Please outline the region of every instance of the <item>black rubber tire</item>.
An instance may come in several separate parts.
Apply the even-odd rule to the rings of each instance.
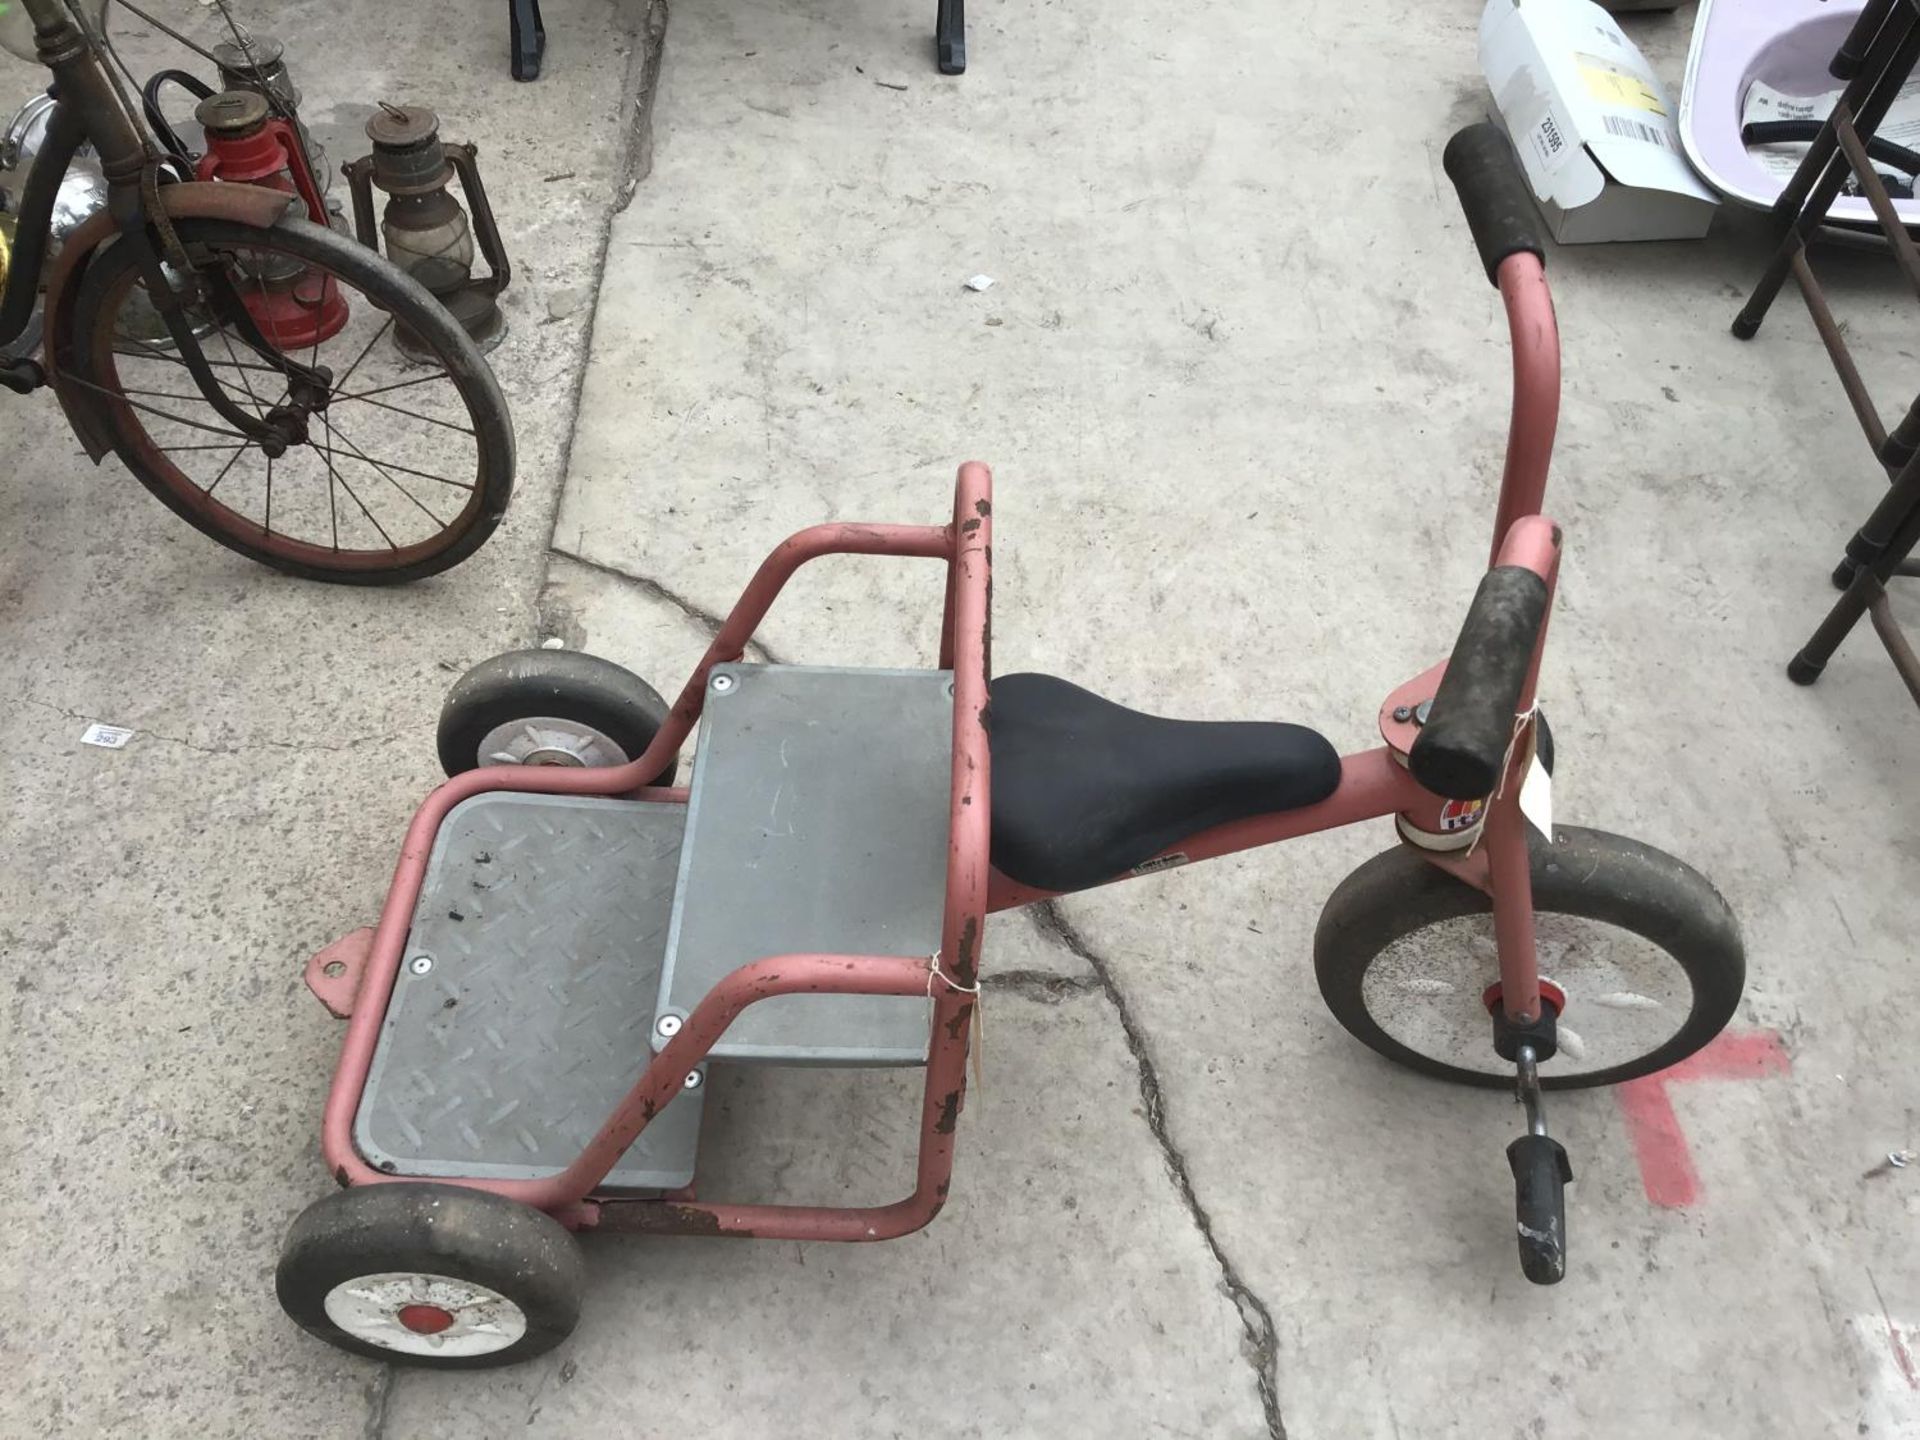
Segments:
[[[479,743],[496,727],[520,719],[549,716],[588,724],[619,745],[629,760],[640,757],[667,719],[670,707],[660,694],[642,679],[611,661],[577,651],[531,649],[506,652],[473,667],[451,688],[442,707],[437,734],[438,754],[446,774],[451,777],[483,766]],[[671,784],[677,763],[675,756],[651,783]]]
[[[85,395],[116,454],[138,480],[177,515],[225,547],[272,568],[307,579],[369,586],[404,583],[445,571],[478,550],[505,516],[512,492],[516,460],[512,421],[496,378],[464,329],[422,285],[382,256],[331,230],[287,214],[268,230],[198,217],[173,222],[183,246],[247,245],[268,236],[273,247],[320,264],[353,283],[397,323],[411,330],[443,360],[472,422],[478,460],[472,496],[452,523],[397,564],[328,564],[325,550],[311,545],[290,557],[249,539],[243,518],[203,500],[190,478],[165,475],[139,441],[147,435],[138,413],[117,398],[115,376],[104,371],[100,343],[111,352],[114,315],[103,314],[103,305],[137,262],[130,248],[111,242],[89,260],[75,304],[74,329],[61,348],[74,377],[96,388]],[[105,325],[104,343],[96,334]]]
[[[1614,1084],[1664,1069],[1707,1044],[1735,1014],[1745,981],[1744,951],[1736,918],[1712,884],[1688,865],[1638,841],[1595,830],[1559,825],[1553,845],[1530,833],[1534,909],[1600,921],[1633,932],[1665,950],[1689,977],[1693,1005],[1684,1024],[1662,1045],[1631,1061],[1585,1074],[1541,1076],[1545,1089],[1587,1088]],[[1360,865],[1336,890],[1321,914],[1315,937],[1315,973],[1323,997],[1336,1019],[1368,1048],[1421,1074],[1483,1088],[1510,1088],[1512,1075],[1470,1071],[1415,1051],[1388,1034],[1366,1010],[1363,985],[1367,968],[1393,942],[1435,923],[1492,911],[1490,897],[1429,863],[1411,846],[1402,845]]]
[[[296,1219],[285,1241],[276,1272],[276,1292],[286,1314],[310,1333],[346,1351],[386,1361],[445,1369],[480,1369],[514,1364],[547,1352],[567,1338],[578,1322],[586,1281],[585,1263],[574,1237],[549,1215],[501,1196],[455,1185],[404,1182],[344,1189],[313,1204]],[[370,1343],[337,1327],[324,1309],[329,1293],[346,1281],[390,1272],[438,1274],[487,1286],[512,1301],[526,1318],[526,1332],[515,1344],[489,1354],[461,1356],[416,1355]]]

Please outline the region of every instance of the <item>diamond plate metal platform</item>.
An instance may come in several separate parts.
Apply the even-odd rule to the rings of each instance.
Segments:
[[[594,798],[495,793],[474,796],[452,809],[440,829],[354,1128],[355,1145],[371,1165],[402,1175],[537,1179],[569,1165],[651,1059],[650,1035],[686,817],[685,806]],[[653,1121],[610,1176],[604,1188],[644,1192],[677,1189],[691,1184],[704,1090],[685,1090]]]
[[[730,664],[712,669],[694,766],[686,838],[658,1010],[684,1017],[727,972],[756,959],[796,952],[931,956],[940,943],[948,843],[953,709],[951,673]],[[710,1054],[715,1059],[791,1064],[896,1065],[926,1062],[931,1002],[919,997],[791,995],[760,1002],[739,1016]]]

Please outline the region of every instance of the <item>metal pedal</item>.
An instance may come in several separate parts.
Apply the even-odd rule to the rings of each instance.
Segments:
[[[940,943],[949,830],[953,709],[951,673],[732,664],[714,667],[709,679],[655,1030],[657,1048],[727,972],[759,958],[799,952],[931,956]],[[743,1013],[711,1052],[713,1059],[787,1064],[896,1065],[926,1062],[931,1003],[919,997],[791,995],[760,1002]]]
[[[426,1177],[539,1178],[568,1166],[645,1067],[686,814],[685,807],[611,799],[493,792],[474,796],[452,809],[440,828],[354,1127],[355,1145],[368,1162],[391,1173]],[[691,1184],[704,1090],[683,1090],[647,1128],[610,1175],[603,1188],[642,1192],[678,1189]]]

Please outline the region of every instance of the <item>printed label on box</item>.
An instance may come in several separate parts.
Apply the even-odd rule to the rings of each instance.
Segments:
[[[1653,91],[1645,78],[1605,58],[1588,53],[1581,53],[1577,57],[1580,73],[1590,94],[1604,105],[1620,109],[1640,110],[1663,116],[1668,113],[1659,96]]]
[[[1573,128],[1549,105],[1545,113],[1525,133],[1549,177],[1561,170],[1576,154],[1577,148],[1572,138]]]

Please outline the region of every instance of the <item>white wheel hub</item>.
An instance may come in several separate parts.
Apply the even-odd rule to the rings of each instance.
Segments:
[[[323,1303],[329,1320],[347,1334],[364,1343],[405,1354],[436,1358],[461,1358],[495,1353],[516,1344],[527,1332],[526,1315],[513,1301],[484,1285],[447,1276],[421,1272],[386,1272],[355,1278],[333,1287]]]
[[[1536,916],[1536,951],[1540,974],[1566,994],[1566,1011],[1558,1022],[1559,1053],[1540,1067],[1548,1077],[1599,1071],[1629,1062],[1665,1044],[1685,1023],[1693,1008],[1692,984],[1686,973],[1665,949],[1630,931],[1569,915],[1543,911]],[[1511,1075],[1511,1067],[1493,1053],[1491,1023],[1482,997],[1500,974],[1491,916],[1478,915],[1438,922],[1393,942],[1371,963],[1362,981],[1362,1005],[1384,1032],[1420,1055],[1466,1070],[1493,1075]]]
[[[578,767],[606,767],[626,764],[631,758],[617,742],[594,727],[572,719],[541,716],[515,720],[491,729],[478,746],[478,758],[482,765],[540,765]]]

